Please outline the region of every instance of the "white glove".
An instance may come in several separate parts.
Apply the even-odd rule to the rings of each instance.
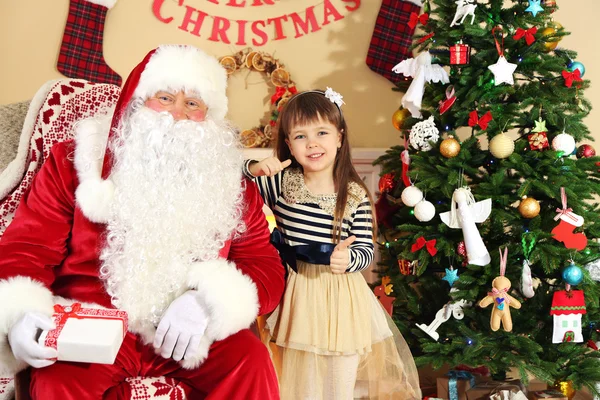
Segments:
[[[8,333],[8,340],[15,358],[26,363],[35,368],[41,368],[46,367],[55,363],[58,356],[57,350],[40,344],[35,340],[38,336],[38,330],[48,330],[55,329],[55,324],[51,318],[43,314],[32,312],[27,312],[11,327]]]
[[[164,358],[171,358],[176,361],[189,358],[194,356],[198,350],[200,343],[208,324],[208,316],[204,306],[200,300],[199,292],[195,290],[189,290],[177,298],[171,303],[162,317],[156,331],[153,344],[156,349],[160,349],[160,355]]]

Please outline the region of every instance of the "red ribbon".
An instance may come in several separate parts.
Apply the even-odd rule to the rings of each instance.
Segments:
[[[556,221],[563,216],[563,215],[572,219],[573,221],[577,222],[577,217],[572,214],[572,208],[567,208],[567,198],[564,187],[561,187],[561,195],[562,209],[558,208],[556,210],[557,214],[554,218],[555,222]]]
[[[64,325],[68,318],[82,319],[83,317],[77,314],[82,308],[80,303],[74,303],[70,306],[63,306],[59,304],[54,304],[54,310],[56,314],[59,314],[59,318],[57,324],[58,325]]]
[[[498,31],[502,32],[502,28],[499,26],[497,26],[492,29],[492,34],[494,37],[496,48],[499,55],[499,56],[503,56],[504,39],[504,35],[502,35],[502,45],[499,44],[497,38],[496,40],[495,32]]]
[[[454,87],[451,84],[446,90],[445,95],[446,93],[446,99],[439,102],[439,105],[440,115],[442,115],[452,107],[456,100],[455,91]]]
[[[271,98],[271,103],[273,104],[281,98],[285,93],[287,89],[284,87],[278,86],[276,89],[276,91]]]
[[[519,40],[525,37],[526,42],[529,46],[536,41],[534,36],[537,32],[537,27],[534,26],[526,30],[522,28],[518,28],[515,35],[513,37],[514,40]]]
[[[493,117],[490,111],[489,111],[480,118],[479,117],[476,109],[469,114],[468,126],[474,127],[478,125],[482,130],[486,130],[488,126],[489,122],[493,120]]]
[[[428,241],[422,236],[420,236],[412,246],[411,248],[411,252],[415,252],[419,250],[425,246],[427,250],[431,256],[435,256],[437,253],[437,249],[435,248],[436,244],[436,239],[433,239]]]
[[[578,69],[573,70],[575,71],[570,72],[566,70],[562,70],[562,75],[565,80],[565,86],[569,88],[571,87],[574,81],[582,81],[581,76],[580,70]]]
[[[430,16],[426,13],[420,15],[416,14],[418,13],[412,12],[409,18],[409,22],[407,23],[409,27],[414,29],[419,22],[423,25],[426,25],[428,21],[429,17]]]
[[[418,40],[418,43],[422,43],[429,39],[433,37],[435,33],[433,32],[429,34]]]

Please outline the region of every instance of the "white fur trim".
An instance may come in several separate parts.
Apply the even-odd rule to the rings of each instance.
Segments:
[[[53,313],[53,308],[54,302],[52,293],[43,284],[28,277],[19,276],[0,281],[0,328],[0,373],[14,374],[28,366],[26,364],[15,359],[10,348],[8,341],[8,332],[16,321],[26,312],[39,312],[51,316]]]
[[[192,46],[172,45],[165,45],[159,47],[150,59],[141,75],[139,83],[135,90],[134,95],[145,100],[162,90],[169,90],[176,91],[181,90],[192,91],[199,95],[208,107],[207,118],[217,120],[224,120],[228,107],[228,100],[226,96],[227,76],[225,69],[221,66],[217,59]]]
[[[423,5],[422,2],[422,0],[405,0],[408,1],[410,3],[412,3],[420,7]]]
[[[87,218],[96,223],[104,223],[108,221],[110,207],[114,194],[114,184],[109,180],[102,180],[101,176],[104,157],[106,149],[112,116],[114,109],[110,109],[106,115],[90,118],[78,122],[75,128],[75,139],[76,145],[74,155],[74,164],[80,182],[75,193],[77,204]]]
[[[28,163],[30,141],[33,134],[33,127],[37,119],[41,108],[47,98],[48,94],[59,80],[52,80],[45,83],[36,93],[30,103],[24,123],[22,128],[16,156],[7,166],[0,175],[0,199],[3,199],[21,183]]]
[[[106,7],[106,8],[110,9],[114,6],[117,1],[118,0],[87,0],[88,2]]]
[[[197,289],[208,309],[209,317],[209,322],[206,333],[209,338],[215,340],[222,340],[243,329],[248,329],[257,317],[259,309],[258,292],[255,284],[251,279],[236,268],[235,264],[224,259],[213,260],[215,261],[199,262],[192,266],[189,274],[188,283],[189,287]]]

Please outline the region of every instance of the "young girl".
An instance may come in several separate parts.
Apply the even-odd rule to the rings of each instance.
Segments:
[[[279,370],[281,399],[351,399],[356,398],[421,399],[416,367],[405,341],[370,289],[360,272],[372,262],[374,253],[372,199],[352,164],[346,123],[341,110],[341,96],[329,88],[324,92],[315,90],[299,93],[290,99],[280,114],[277,142],[277,156],[260,161],[247,161],[244,172],[256,182],[265,201],[276,217],[278,230],[274,231],[273,239],[289,269],[286,291],[280,305],[267,320],[266,327],[270,341],[276,344],[280,357],[274,361]]]

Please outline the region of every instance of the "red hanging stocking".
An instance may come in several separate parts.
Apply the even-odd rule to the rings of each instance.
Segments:
[[[383,0],[379,13],[377,17],[366,60],[366,62],[370,69],[388,79],[393,83],[399,82],[399,76],[392,72],[392,68],[398,63],[413,56],[410,48],[412,44],[412,40],[415,30],[415,26],[411,27],[409,23],[411,19],[411,14],[416,14],[417,21],[421,7],[421,0]]]
[[[70,0],[69,11],[57,64],[58,70],[67,77],[83,79],[97,83],[109,83],[121,86],[122,78],[106,64],[103,55],[103,41],[104,23],[107,11],[115,4],[117,0]]]

